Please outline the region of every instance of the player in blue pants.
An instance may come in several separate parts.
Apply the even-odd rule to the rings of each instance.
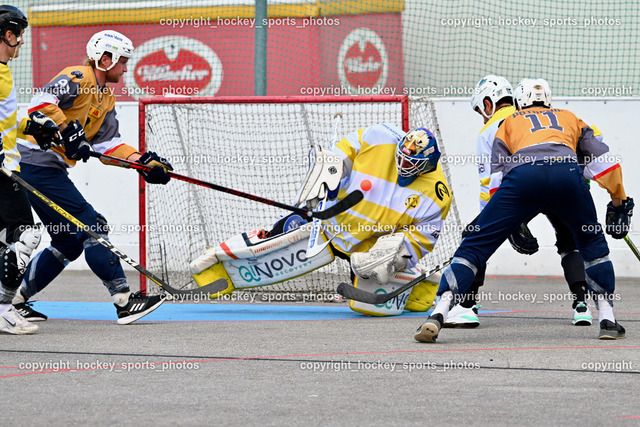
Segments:
[[[435,342],[451,306],[467,293],[478,270],[486,265],[486,261],[519,225],[542,211],[550,212],[560,218],[573,233],[576,245],[584,261],[587,284],[599,309],[600,339],[624,339],[625,329],[615,320],[612,303],[615,281],[613,266],[608,257],[609,249],[597,217],[593,200],[583,177],[583,169],[579,163],[584,163],[584,174],[609,191],[612,200],[607,207],[607,233],[619,239],[627,234],[634,201],[627,197],[623,188],[621,169],[619,163],[612,163],[608,147],[594,136],[591,128],[569,111],[551,108],[551,90],[544,79],[524,79],[514,93],[519,111],[507,117],[496,135],[492,149],[491,199],[479,216],[475,229],[464,239],[456,252],[452,264],[444,271],[438,292],[440,298],[431,316],[418,329],[413,338],[422,342]]]

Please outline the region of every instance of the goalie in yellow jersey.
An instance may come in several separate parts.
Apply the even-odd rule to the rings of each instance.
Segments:
[[[345,136],[330,150],[315,149],[312,157],[314,161],[298,196],[298,203],[313,207],[320,203],[325,210],[356,190],[364,192],[364,199],[353,207],[329,219],[302,226],[308,220],[296,214],[290,215],[277,222],[271,231],[258,230],[232,237],[192,262],[190,266],[197,283],[204,285],[223,277],[230,285],[219,296],[239,288],[261,286],[275,283],[298,276],[330,263],[336,256],[350,261],[354,285],[372,292],[391,292],[422,274],[416,263],[434,248],[451,204],[451,192],[439,162],[440,154],[435,136],[428,129],[419,128],[407,133],[393,124],[383,123],[355,131]],[[366,314],[379,316],[398,315],[405,309],[425,312],[433,303],[439,277],[431,277],[382,306],[351,301],[351,309]],[[291,274],[270,278],[261,275],[260,265],[269,265],[269,259],[285,260],[290,266]]]

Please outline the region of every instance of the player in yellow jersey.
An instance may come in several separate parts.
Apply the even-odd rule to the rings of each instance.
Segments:
[[[30,334],[38,331],[38,326],[27,321],[11,304],[12,300],[25,273],[31,254],[40,242],[41,231],[39,227],[35,227],[26,191],[16,183],[5,173],[0,173],[0,233],[3,237],[0,241],[0,332],[15,334]],[[0,11],[0,164],[5,172],[20,175],[20,154],[16,146],[16,138],[30,134],[35,135],[38,142],[49,147],[57,135],[58,127],[46,116],[38,114],[31,120],[18,118],[16,92],[8,62],[19,56],[20,47],[24,44],[24,33],[28,23],[27,17],[15,6],[1,5]]]
[[[277,222],[270,232],[245,233],[210,250],[190,264],[193,275],[201,274],[208,268],[219,268],[220,263],[226,263],[228,278],[235,288],[257,286],[253,277],[248,284],[235,272],[241,269],[248,271],[259,262],[255,258],[277,247],[270,255],[289,260],[296,277],[334,260],[333,255],[350,261],[353,281],[357,278],[358,287],[371,286],[373,290],[390,287],[399,280],[410,281],[419,275],[416,263],[434,249],[451,205],[452,195],[439,161],[440,153],[435,136],[428,129],[418,128],[408,133],[391,123],[383,123],[353,131],[340,140],[329,152],[315,153],[316,158],[322,157],[323,162],[315,161],[299,193],[297,202],[313,208],[320,200],[328,199],[323,209],[329,208],[347,195],[357,190],[364,192],[364,199],[349,209],[327,220],[322,221],[320,225],[333,250],[328,259],[319,265],[314,265],[315,260],[323,257],[309,255],[313,239],[309,237],[309,232],[290,237],[289,242],[278,246],[284,233],[305,229],[299,225],[309,220],[297,214],[290,215]],[[353,310],[377,316],[398,315],[406,308],[415,311],[426,311],[435,299],[436,284],[423,282],[387,308],[355,302],[350,306]],[[297,257],[286,251],[303,238],[310,242],[307,251],[295,252]],[[253,264],[243,264],[242,258],[253,259]],[[212,276],[206,281],[211,281],[221,276]]]
[[[127,62],[134,50],[131,40],[116,31],[106,30],[93,35],[87,44],[87,58],[84,65],[68,67],[60,72],[33,97],[29,106],[30,117],[42,113],[51,118],[61,128],[61,145],[45,152],[30,138],[20,141],[19,149],[22,157],[22,175],[26,181],[104,238],[108,239],[107,220],[88,203],[70,179],[67,170],[75,165],[77,160],[87,161],[92,150],[152,166],[152,171],[141,173],[146,182],[165,184],[170,180],[167,171],[172,169],[168,162],[151,151],[143,154],[123,141],[119,132],[119,121],[115,106],[116,98],[109,84],[119,82],[127,71]],[[22,285],[14,300],[16,307],[24,312],[25,317],[35,320],[46,320],[46,316],[36,311],[27,304],[28,299],[44,288],[60,274],[68,263],[76,259],[84,252],[87,263],[91,269],[101,280],[113,298],[119,324],[128,324],[156,309],[164,300],[158,296],[148,296],[131,292],[118,257],[90,236],[71,225],[36,198],[31,198],[32,206],[51,234],[51,246],[38,253],[30,263]]]
[[[483,117],[484,125],[476,140],[476,155],[478,159],[478,170],[480,181],[480,211],[490,200],[491,163],[491,153],[494,139],[499,127],[507,117],[515,112],[512,86],[503,76],[487,75],[478,82],[471,100],[472,109]],[[592,317],[585,295],[586,285],[583,262],[577,250],[570,230],[553,214],[545,213],[554,228],[556,236],[556,245],[566,279],[573,297],[573,324],[577,326],[587,326],[592,324]],[[479,323],[476,304],[478,289],[484,282],[485,270],[480,268],[467,294],[461,303],[452,308],[447,317],[445,327],[477,327]],[[514,250],[527,255],[531,255],[538,251],[537,241],[532,235],[525,222],[508,238]]]
[[[587,283],[599,310],[600,339],[623,339],[626,331],[615,319],[612,302],[614,298],[615,280],[613,266],[608,257],[609,249],[601,227],[598,222],[594,202],[582,175],[593,179],[610,193],[612,201],[607,205],[606,232],[616,238],[621,239],[627,234],[634,204],[624,191],[620,164],[612,160],[608,147],[594,135],[593,129],[567,110],[551,108],[551,93],[548,83],[542,79],[523,79],[514,92],[519,111],[507,117],[497,133],[493,143],[490,191],[493,195],[478,218],[476,227],[462,242],[455,254],[452,263],[444,272],[438,292],[441,297],[429,319],[417,329],[414,339],[424,342],[435,342],[451,307],[457,298],[466,294],[477,272],[494,252],[521,223],[543,211],[555,214],[573,233],[578,250],[584,261]]]

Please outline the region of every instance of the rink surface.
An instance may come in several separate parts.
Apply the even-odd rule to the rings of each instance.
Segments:
[[[426,315],[413,313],[394,318],[370,318],[351,312],[346,303],[276,304],[256,300],[221,303],[166,303],[155,312],[128,327],[115,324],[115,311],[102,284],[92,274],[65,272],[43,293],[34,307],[50,316],[48,321],[39,323],[40,331],[34,336],[0,335],[0,375],[4,398],[2,404],[2,425],[346,425],[575,424],[637,423],[640,418],[636,387],[640,380],[640,279],[617,279],[620,298],[614,308],[629,337],[614,341],[597,340],[598,326],[578,327],[571,325],[571,305],[564,280],[558,278],[490,277],[482,290],[481,326],[476,329],[443,329],[436,345],[414,342],[413,333]]]

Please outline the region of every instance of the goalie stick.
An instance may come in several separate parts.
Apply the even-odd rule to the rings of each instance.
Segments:
[[[313,221],[313,228],[310,236],[306,254],[308,258],[311,258],[318,254],[327,246],[331,243],[331,241],[340,233],[333,233],[333,235],[323,243],[318,243],[320,231],[322,226],[319,220],[316,217]],[[338,136],[339,128],[342,118],[342,113],[340,111],[334,115],[333,122],[332,136],[331,137],[329,150],[333,149],[336,145],[338,141]],[[324,200],[320,201],[318,208],[322,209],[328,197],[328,193]]]
[[[336,291],[341,295],[348,299],[349,299],[375,305],[381,305],[401,294],[407,290],[417,285],[427,277],[426,273],[423,273],[410,282],[389,293],[372,293],[355,287],[347,283],[340,283],[338,286]]]
[[[626,242],[631,250],[640,262],[640,252],[628,235],[624,237],[625,242]]]
[[[172,178],[231,194],[261,203],[277,207],[310,217],[317,218],[323,220],[328,219],[354,206],[363,199],[363,193],[358,190],[351,193],[331,207],[322,211],[315,212],[282,203],[212,183],[171,172],[166,173]],[[151,167],[137,163],[92,151],[91,156],[99,159],[105,163],[122,167],[148,171],[152,169]]]
[[[187,290],[176,289],[172,287],[143,267],[134,260],[119,250],[110,242],[100,236],[83,223],[18,176],[2,165],[2,172],[15,182],[43,201],[46,205],[93,238],[99,243],[142,274],[147,277],[171,295],[210,295],[215,294],[225,289],[228,285],[225,279],[221,279],[217,280],[206,286],[195,289]]]

